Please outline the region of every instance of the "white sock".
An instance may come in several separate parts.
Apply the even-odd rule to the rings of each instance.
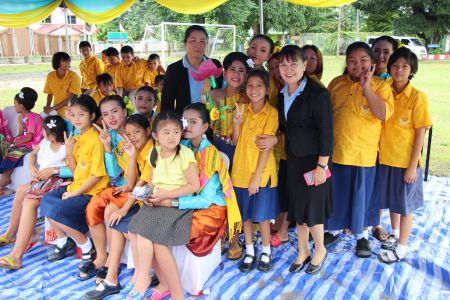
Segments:
[[[254,252],[254,248],[253,243],[248,245],[246,243],[246,254],[253,256],[255,255]],[[249,263],[253,260],[251,258],[247,257],[244,259],[244,263]]]
[[[368,241],[368,230],[364,230],[362,234],[356,234],[357,240],[359,240],[363,238],[367,239]]]
[[[270,259],[269,258],[271,254],[271,250],[270,243],[268,246],[264,246],[263,244],[262,249],[262,253],[264,253],[268,254],[269,257],[265,256],[265,255],[263,256],[262,254],[261,259],[261,260],[266,263],[268,263]]]
[[[88,253],[92,248],[92,244],[90,240],[91,239],[87,239],[86,243],[78,245],[81,249],[81,252],[84,253]]]
[[[398,245],[396,246],[395,251],[400,259],[402,259],[406,256],[407,250],[408,247],[400,244],[396,244]]]
[[[399,236],[399,229],[392,229],[392,233],[390,234],[394,235],[398,240]]]
[[[57,247],[61,248],[65,247],[64,246],[67,242],[67,236],[66,236],[62,238],[56,239],[56,243]],[[56,253],[59,252],[58,248],[55,248],[55,251]]]
[[[339,234],[339,230],[328,230],[327,232],[333,235],[334,236],[338,235]]]

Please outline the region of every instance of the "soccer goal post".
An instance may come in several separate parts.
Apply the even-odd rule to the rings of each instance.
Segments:
[[[236,47],[236,25],[214,24],[184,23],[170,22],[163,22],[158,25],[146,25],[140,48],[140,55],[142,57],[151,53],[156,53],[160,55],[161,63],[164,67],[180,59],[185,53],[183,41],[185,31],[189,26],[198,25],[205,27],[208,33],[208,44],[205,53],[208,57],[212,57],[221,60],[227,53],[235,51]]]

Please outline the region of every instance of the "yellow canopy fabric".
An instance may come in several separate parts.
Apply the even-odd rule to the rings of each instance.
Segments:
[[[70,1],[64,1],[68,9],[81,19],[91,24],[101,24],[106,23],[114,19],[124,13],[127,9],[133,5],[136,0],[126,0],[122,3],[111,9],[103,12],[96,12],[88,11],[77,6]],[[99,0],[91,0],[96,2]]]
[[[207,12],[219,6],[228,0],[181,0],[183,1],[177,0],[154,0],[159,4],[168,8],[176,12],[186,14],[199,14]]]
[[[289,2],[294,4],[307,6],[318,7],[329,7],[338,6],[351,3],[356,1],[358,0],[286,0]]]
[[[61,0],[57,1],[54,1],[49,4],[33,10],[27,11],[11,14],[0,13],[0,26],[19,28],[28,26],[32,24],[37,23],[48,17],[60,4],[63,1]]]

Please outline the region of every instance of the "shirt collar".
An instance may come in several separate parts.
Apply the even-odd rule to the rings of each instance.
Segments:
[[[280,92],[286,97],[294,98],[298,96],[298,95],[302,93],[306,85],[307,81],[307,77],[305,75],[302,80],[296,90],[290,95],[289,96],[288,89],[288,85],[286,84]]]
[[[259,112],[258,113],[268,113],[269,107],[270,105],[268,101],[265,101],[265,104],[262,110]],[[247,106],[247,111],[252,112],[250,113],[257,114],[254,112],[253,112],[252,108],[251,101],[250,101]]]
[[[187,57],[187,56],[186,54],[183,58],[182,62],[184,67],[188,69],[199,70],[195,68],[189,64]],[[202,58],[202,62],[203,62],[207,59],[204,55]]]
[[[151,148],[153,147],[153,143],[152,140],[149,140],[139,153],[140,156],[144,158],[147,156],[150,151],[150,147]]]
[[[405,88],[404,88],[402,92],[398,93],[396,93],[395,89],[393,87],[393,81],[390,82],[390,83],[392,90],[394,94],[394,96],[396,96],[404,94],[405,96],[409,98],[411,94],[413,88],[411,82],[409,81]]]

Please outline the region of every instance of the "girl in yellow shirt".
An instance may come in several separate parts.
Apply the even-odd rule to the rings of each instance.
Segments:
[[[251,39],[249,47],[247,50],[247,54],[252,61],[253,65],[249,67],[256,69],[264,69],[264,63],[268,60],[270,56],[273,52],[275,47],[273,40],[267,35],[260,34],[255,36]]]
[[[82,256],[80,268],[86,263],[95,259],[97,253],[90,240],[84,235],[89,231],[86,223],[85,210],[92,196],[98,193],[107,187],[109,181],[103,160],[104,151],[99,139],[99,133],[92,125],[98,117],[98,108],[94,100],[89,96],[81,94],[73,103],[70,111],[72,124],[81,132],[75,137],[65,135],[66,158],[68,165],[72,172],[74,180],[69,186],[60,188],[50,192],[41,199],[41,214],[48,218],[57,236],[55,251],[48,256],[48,260],[52,262],[65,258],[67,253],[75,249],[75,243],[81,248]]]
[[[270,242],[270,221],[278,216],[277,172],[275,159],[272,148],[261,152],[255,142],[257,136],[262,134],[275,135],[279,126],[278,111],[266,101],[269,91],[270,84],[267,72],[263,70],[251,70],[246,81],[246,93],[252,104],[239,106],[236,103],[236,112],[234,117],[233,142],[236,146],[232,172],[232,179],[244,223],[244,232],[246,248],[246,254],[239,267],[241,272],[250,272],[255,266],[256,261],[253,243],[253,222],[259,222],[262,240],[262,252],[257,266],[258,270],[265,272],[270,271],[272,264]]]
[[[348,73],[337,77],[329,84],[328,89],[330,93],[334,117],[333,122],[334,132],[332,189],[333,193],[333,214],[326,225],[326,229],[330,230],[326,235],[324,241],[325,245],[337,240],[338,230],[346,228],[351,230],[357,237],[356,255],[363,258],[371,256],[371,248],[368,239],[367,226],[379,225],[379,203],[375,187],[376,173],[376,162],[378,151],[379,139],[381,132],[382,122],[388,120],[393,111],[393,96],[389,85],[383,80],[373,76],[374,70],[374,60],[372,52],[369,46],[362,42],[356,42],[348,46],[346,53],[346,69]]]
[[[422,206],[424,201],[423,195],[421,162],[420,158],[426,129],[432,125],[428,107],[427,96],[413,87],[410,80],[418,69],[418,60],[415,54],[403,46],[393,53],[388,62],[388,68],[393,80],[392,84],[395,100],[395,108],[393,116],[385,122],[381,134],[379,160],[380,164],[377,176],[381,202],[381,208],[389,208],[391,217],[392,232],[387,241],[380,246],[389,251],[379,253],[378,257],[382,262],[391,263],[402,260],[407,252],[407,244],[411,230],[414,210]]]

